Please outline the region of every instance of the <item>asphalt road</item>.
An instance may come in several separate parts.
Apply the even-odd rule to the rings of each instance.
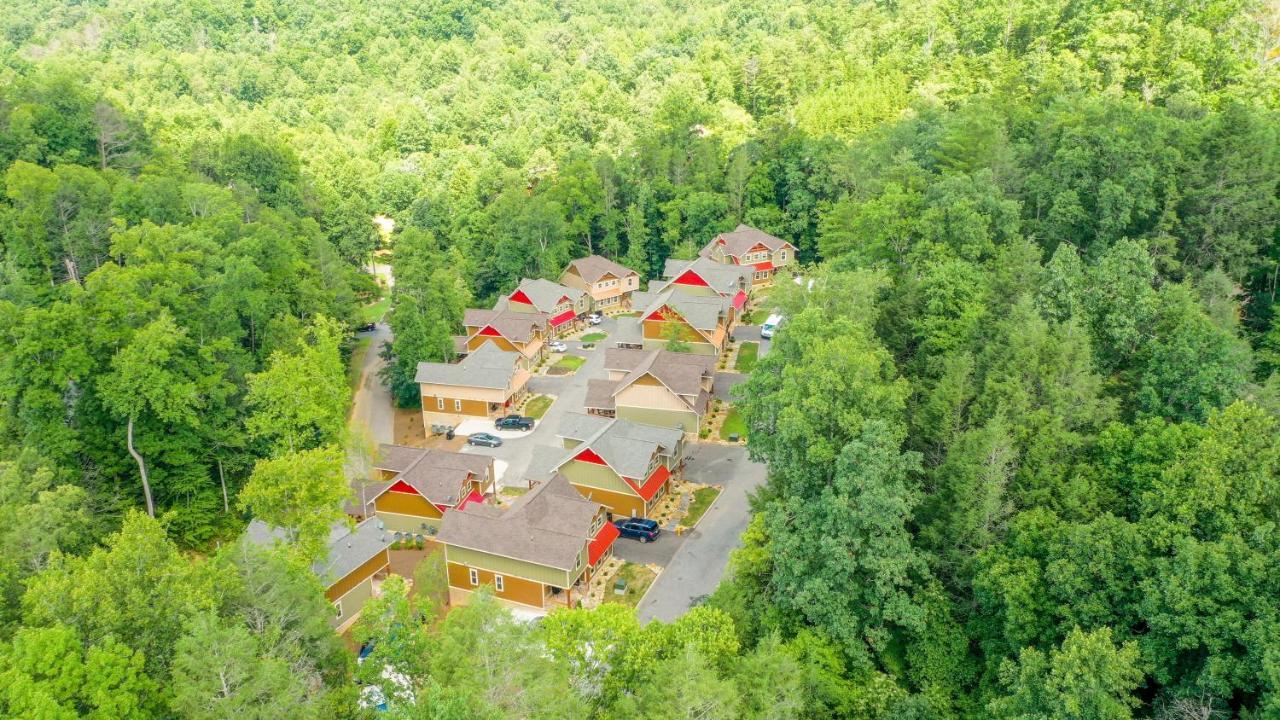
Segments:
[[[359,337],[369,337],[371,341],[363,362],[360,380],[354,395],[351,420],[354,428],[361,424],[368,430],[371,440],[376,443],[393,443],[394,423],[394,409],[390,393],[378,377],[378,373],[385,364],[381,356],[382,347],[391,340],[392,335],[388,325],[379,322],[371,333],[361,333]]]
[[[730,555],[740,544],[741,535],[750,521],[749,494],[765,482],[765,466],[748,461],[745,447],[711,444],[697,444],[685,470],[687,477],[697,482],[723,484],[724,490],[693,531],[676,544],[675,552],[638,607],[637,614],[641,622],[656,620],[672,622],[714,591],[726,569]],[[626,559],[625,551],[615,544],[615,552]]]

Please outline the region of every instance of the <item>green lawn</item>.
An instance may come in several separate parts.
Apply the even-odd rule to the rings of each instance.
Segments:
[[[566,355],[557,361],[552,367],[564,370],[566,373],[575,371],[585,363],[586,359],[578,356]]]
[[[744,324],[749,325],[762,325],[764,322],[772,312],[772,310],[763,308],[757,308],[749,313],[743,321]]]
[[[721,492],[718,488],[707,487],[696,490],[693,494],[693,498],[684,517],[679,524],[690,528],[694,527]]]
[[[529,400],[524,409],[522,414],[535,419],[539,419],[544,415],[554,400],[553,396],[539,395]]]
[[[635,608],[656,577],[654,573],[645,566],[627,562],[620,569],[605,591],[604,602],[619,603]],[[617,595],[614,591],[614,584],[619,579],[627,580],[627,587],[624,595]]]
[[[504,487],[500,490],[500,494],[506,497],[513,498],[519,497],[527,493],[530,489],[516,486],[507,486],[509,487]]]
[[[584,343],[594,343],[606,339],[607,334],[602,332],[593,332],[585,335],[580,338],[580,341]]]
[[[742,373],[747,373],[751,371],[757,363],[759,347],[759,344],[755,342],[746,342],[741,345],[735,363],[735,369]]]
[[[360,321],[362,324],[367,323],[373,323],[381,321],[386,314],[390,307],[390,296],[387,295],[375,302],[364,306],[360,310]]]
[[[744,419],[736,408],[731,408],[720,430],[720,438],[724,440],[728,440],[731,434],[738,434],[740,439],[745,437],[747,431],[747,427]]]

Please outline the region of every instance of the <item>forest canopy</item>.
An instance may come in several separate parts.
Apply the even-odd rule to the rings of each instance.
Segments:
[[[356,716],[354,665],[327,626],[329,610],[305,561],[330,519],[286,490],[303,476],[311,503],[340,496],[351,331],[380,290],[364,266],[390,249],[396,273],[387,382],[402,402],[416,402],[411,370],[421,361],[449,359],[464,307],[486,306],[523,277],[556,278],[569,259],[598,252],[655,278],[668,258],[690,258],[714,235],[746,222],[795,244],[810,282],[774,291],[788,321],[740,395],[752,455],[770,474],[721,589],[677,624],[640,626],[628,611],[561,611],[536,628],[515,624],[485,601],[424,625],[431,612],[392,587],[359,633],[379,641],[376,660],[412,678],[416,702],[392,697],[394,717],[1012,718],[1280,718],[1280,313],[1280,11],[1260,0],[831,2],[378,0],[10,0],[0,20],[0,716],[28,718],[200,718]],[[236,541],[251,513],[299,526],[297,554],[260,553]],[[398,231],[384,243],[371,219],[393,218]],[[493,659],[520,659],[495,675]]]

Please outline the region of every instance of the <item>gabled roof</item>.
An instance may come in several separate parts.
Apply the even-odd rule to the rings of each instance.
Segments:
[[[464,484],[471,476],[482,477],[492,474],[492,458],[482,455],[457,453],[439,450],[384,444],[379,446],[378,458],[372,463],[376,469],[398,473],[391,481],[367,486],[365,496],[373,499],[397,482],[404,482],[430,502],[439,506],[455,507],[466,495]]]
[[[496,389],[504,389],[508,388],[522,358],[519,353],[503,350],[492,343],[485,343],[457,363],[419,363],[416,371],[415,382],[470,387],[478,387]]]
[[[585,294],[584,290],[569,287],[543,279],[523,279],[514,291],[506,297],[509,302],[519,302],[534,306],[539,312],[552,313],[562,300],[566,300],[571,303],[575,303]]]
[[[620,279],[633,275],[639,275],[636,271],[599,255],[593,255],[574,260],[569,263],[568,267],[573,269],[588,283],[596,282],[607,274],[611,274]]]
[[[582,497],[562,475],[557,474],[537,485],[500,513],[491,506],[470,506],[461,510],[446,510],[438,538],[442,543],[568,571],[577,569],[582,554],[591,538],[592,524],[603,506]]]
[[[636,317],[617,317],[615,330],[612,336],[615,345],[643,345],[642,329],[640,319]]]
[[[353,528],[343,521],[336,522],[331,526],[326,557],[312,565],[313,572],[328,586],[340,580],[390,546],[390,540],[377,518],[371,518],[360,523]],[[267,547],[286,542],[287,534],[282,528],[274,527],[255,519],[249,525],[245,534],[246,539],[253,544]]]
[[[535,329],[545,329],[549,318],[545,312],[531,313],[516,312],[506,308],[490,310],[471,308],[465,310],[463,323],[469,330],[469,335],[482,334],[490,335],[496,333],[511,341],[518,342],[527,342],[532,339]]]
[[[701,252],[705,255],[709,254],[712,248],[718,244],[724,246],[724,253],[729,256],[737,257],[749,251],[758,245],[762,245],[771,252],[775,251],[785,246],[792,246],[788,242],[757,229],[740,223],[734,231],[717,235]]]
[[[753,271],[750,267],[716,262],[704,256],[693,260],[678,260],[668,259],[665,264],[663,276],[670,280],[661,289],[676,288],[690,284],[697,285],[700,281],[705,282],[707,287],[722,295],[732,295],[743,287],[750,287]]]
[[[621,476],[635,480],[645,479],[654,453],[670,454],[683,437],[683,431],[642,424],[619,418],[613,419],[568,412],[562,422],[559,436],[582,440],[580,445],[565,451],[556,468],[588,451],[601,460]],[[594,429],[587,437],[576,437],[584,435]]]
[[[638,293],[632,296],[633,307],[642,308],[640,316],[641,320],[646,320],[665,307],[673,311],[692,327],[703,332],[714,332],[719,326],[722,317],[727,317],[728,310],[732,307],[732,299],[716,295],[714,296],[691,295],[667,288],[655,293]]]
[[[711,356],[672,352],[665,350],[642,350],[612,348],[606,349],[604,364],[607,370],[625,371],[629,374],[618,383],[614,393],[628,386],[647,373],[651,375],[676,394],[696,396],[702,391],[702,379],[714,373],[715,358]]]

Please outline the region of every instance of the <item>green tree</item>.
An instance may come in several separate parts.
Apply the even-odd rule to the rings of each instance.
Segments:
[[[306,340],[295,353],[273,352],[266,370],[248,376],[249,391],[245,402],[254,410],[245,423],[252,434],[270,441],[277,451],[295,452],[338,443],[344,436],[349,398],[340,350],[342,331],[337,321],[318,316],[306,330]]]
[[[136,332],[127,345],[122,348],[111,361],[112,371],[102,379],[103,400],[111,410],[126,420],[126,448],[138,466],[148,515],[155,517],[155,507],[145,459],[134,447],[134,425],[148,413],[163,423],[195,425],[198,421],[196,411],[200,404],[197,388],[190,375],[191,370],[183,356],[186,333],[167,312],[162,312],[160,316]]]
[[[284,454],[278,458],[259,460],[238,498],[241,507],[269,525],[284,529],[298,557],[313,561],[323,558],[331,527],[344,519],[342,504],[350,492],[343,469],[343,454],[337,447],[328,446]]]
[[[1132,642],[1116,646],[1107,627],[1086,634],[1077,627],[1066,638],[1060,647],[1052,649],[1048,655],[1034,648],[1027,648],[1020,653],[1017,663],[1007,662],[1002,669],[1002,679],[1008,694],[990,703],[989,709],[994,717],[1024,720],[1058,718],[1070,720],[1123,720],[1133,716],[1133,710],[1141,703],[1133,694],[1142,681],[1137,644]]]

